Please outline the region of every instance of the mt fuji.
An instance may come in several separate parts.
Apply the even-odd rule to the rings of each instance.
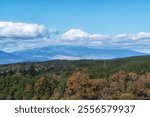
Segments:
[[[82,38],[89,38],[91,35],[86,32],[82,31],[84,30],[78,29],[72,29],[68,31],[62,35],[62,38],[66,39],[64,38],[69,39]]]
[[[111,59],[129,57],[133,56],[137,56],[148,55],[146,54],[141,52],[135,51],[128,49],[114,49],[109,47],[109,49],[104,48],[97,46],[89,46],[88,47],[87,42],[92,43],[93,40],[98,40],[95,38],[99,37],[98,38],[102,36],[100,35],[94,34],[92,35],[80,29],[71,29],[58,38],[58,45],[57,43],[50,45],[41,47],[37,47],[32,49],[21,50],[9,53],[7,53],[0,51],[0,56],[1,60],[0,64],[14,63],[19,62],[27,62],[44,61],[58,59],[58,60],[62,59],[69,60],[90,59],[95,59],[93,60],[100,59]],[[106,35],[106,38],[110,38],[108,37]]]

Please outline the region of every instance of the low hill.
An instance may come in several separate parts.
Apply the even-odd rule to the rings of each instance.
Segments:
[[[135,57],[132,57],[116,59],[108,60],[54,60],[43,62],[31,62],[17,63],[4,65],[0,65],[0,72],[1,74],[6,72],[8,76],[10,70],[11,74],[15,74],[18,70],[19,71],[24,74],[28,74],[30,70],[31,71],[37,72],[37,74],[49,72],[49,70],[54,69],[52,70],[58,71],[58,72],[62,70],[71,71],[75,70],[77,68],[86,68],[94,72],[98,71],[98,73],[105,72],[103,71],[110,73],[120,70],[133,71],[137,73],[143,74],[149,71],[150,71],[150,56],[139,56]],[[35,74],[36,76],[36,73]]]

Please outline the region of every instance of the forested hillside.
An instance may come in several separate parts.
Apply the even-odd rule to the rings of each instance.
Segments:
[[[21,63],[4,65],[0,65],[0,99],[49,99],[92,99],[96,100],[101,99],[150,99],[150,56],[143,56],[139,57],[134,57],[118,59],[108,60],[54,60],[45,62]]]

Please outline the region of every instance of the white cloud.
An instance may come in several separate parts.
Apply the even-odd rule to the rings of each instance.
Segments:
[[[0,37],[11,38],[33,38],[41,36],[45,35],[44,34],[45,29],[44,25],[33,24],[27,23],[21,23],[5,22],[0,22]]]
[[[147,52],[148,49],[149,51],[150,43],[150,33],[142,32],[137,33],[133,34],[120,34],[116,35],[104,34],[90,34],[81,30],[77,29],[72,29],[68,31],[61,36],[56,39],[55,42],[56,44],[69,45],[74,45],[91,46],[101,48],[115,48],[128,49],[140,51]]]
[[[90,39],[102,40],[106,39],[110,39],[112,37],[110,35],[100,34],[92,34],[94,35],[90,35]]]
[[[66,45],[89,46],[101,48],[124,48],[150,53],[150,33],[148,32],[142,32],[131,34],[125,34],[127,33],[115,35],[105,34],[90,34],[80,29],[72,29],[63,34],[58,36],[59,31],[55,29],[49,29],[42,25],[26,23],[22,23],[4,22],[0,22],[0,49],[6,51],[14,51],[28,49],[46,46],[51,45]]]
[[[0,40],[0,50],[6,51],[9,52],[17,51],[22,50],[30,49],[40,47],[49,46],[47,45],[52,45],[52,40],[45,38],[31,38],[33,39],[28,40],[30,39],[21,40],[11,39]]]
[[[33,48],[40,47],[52,44],[52,39],[50,38],[54,38],[54,35],[57,35],[59,31],[55,29],[49,29],[47,28],[43,25],[34,24],[28,23],[23,23],[5,22],[0,22],[0,49],[6,51],[10,52],[15,51],[23,50],[25,49],[29,49]]]
[[[115,36],[114,38],[117,39],[124,39],[137,40],[146,39],[150,39],[150,33],[142,32],[138,32],[140,33],[130,34],[120,34]]]
[[[119,34],[114,37],[116,39],[122,39],[129,38],[129,35],[127,34]]]
[[[135,40],[144,39],[150,39],[150,33],[142,32],[140,32],[136,34],[131,36],[131,39]]]
[[[26,39],[41,37],[49,37],[49,35],[54,34],[58,34],[59,31],[55,29],[48,29],[43,25],[34,24],[30,23],[22,23],[6,22],[0,22],[0,38],[28,38]]]

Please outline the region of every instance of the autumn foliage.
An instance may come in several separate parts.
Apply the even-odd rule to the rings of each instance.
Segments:
[[[132,100],[136,99],[145,100],[150,99],[150,59],[142,58],[137,58],[137,60],[134,58],[122,59],[105,61],[105,68],[104,65],[104,61],[93,60],[85,61],[87,60],[73,61],[53,61],[41,63],[27,63],[7,65],[0,66],[0,99],[9,99],[16,100],[14,99],[25,100],[31,100],[29,99],[38,100],[58,100],[62,99],[77,100],[112,100],[110,99],[117,100]]]

